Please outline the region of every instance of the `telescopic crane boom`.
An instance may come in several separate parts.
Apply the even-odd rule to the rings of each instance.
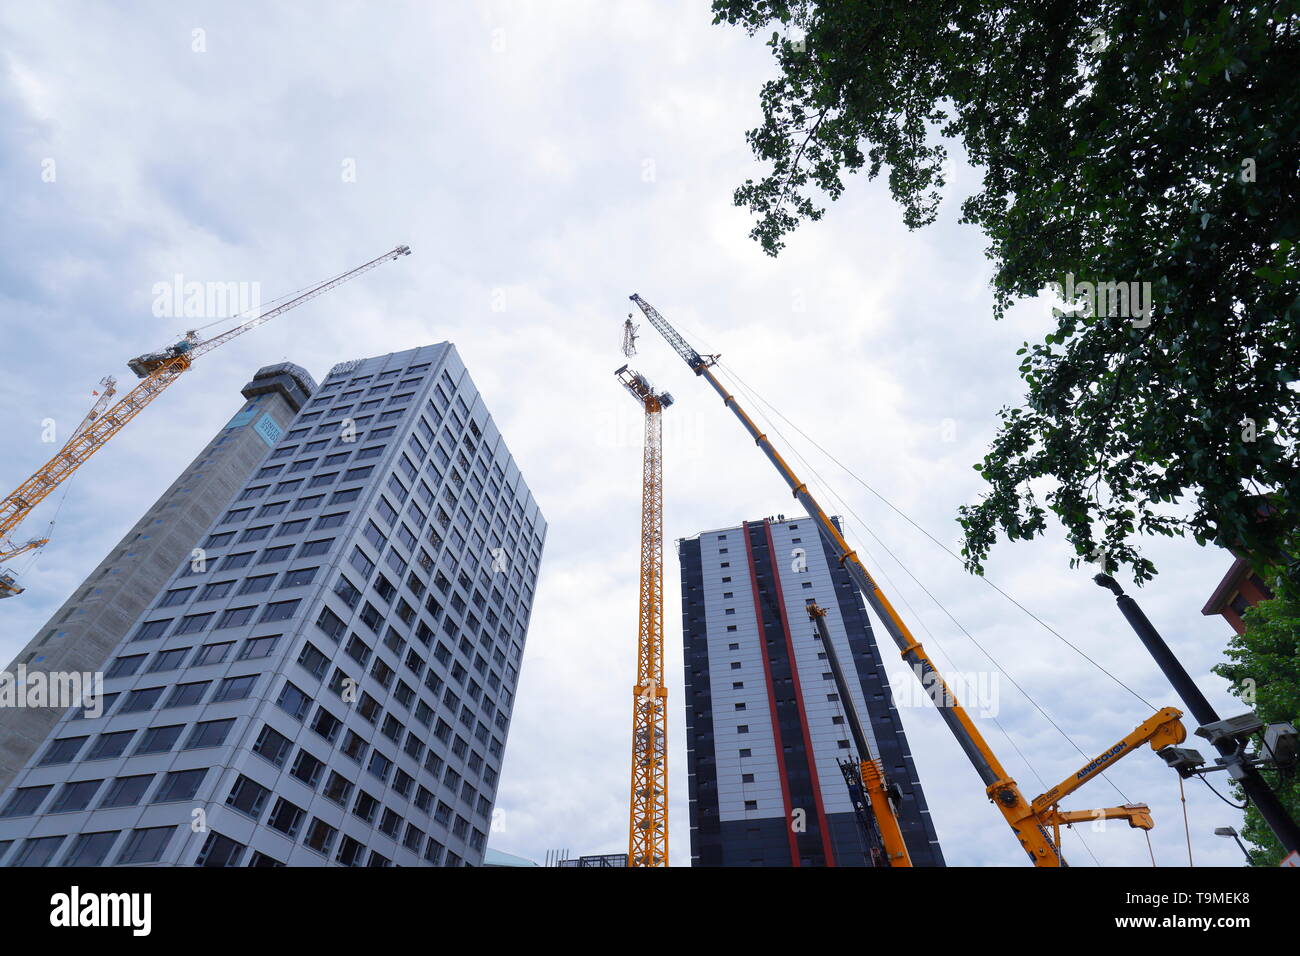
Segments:
[[[984,784],[989,800],[996,805],[1035,867],[1058,867],[1066,864],[1049,828],[1073,821],[1062,818],[1055,805],[1061,794],[1047,804],[1026,801],[1014,779],[1007,773],[969,715],[946,684],[922,645],[918,642],[831,519],[774,446],[711,371],[718,357],[703,355],[693,348],[654,307],[635,293],[629,297],[696,375],[704,378],[724,401],[816,522],[823,539],[833,549],[908,664],[936,703],[936,707]],[[1154,746],[1163,746],[1178,733],[1169,724],[1164,730],[1149,738]],[[1086,778],[1080,777],[1079,784],[1114,763],[1111,757],[1102,757]],[[882,834],[886,833],[892,814],[875,814]],[[1115,759],[1130,751],[1127,746],[1111,756]],[[1172,707],[1158,713],[1153,720],[1172,711]],[[1088,811],[1093,815],[1112,811]]]
[[[188,332],[182,340],[159,351],[140,356],[128,362],[128,367],[143,380],[105,412],[106,401],[115,392],[115,381],[107,378],[102,384],[105,390],[100,399],[66,443],[53,457],[17,488],[0,501],[0,562],[34,546],[30,542],[18,548],[11,547],[8,540],[14,530],[41,502],[192,365],[195,359],[241,335],[386,262],[410,254],[409,246],[401,245],[349,271],[319,283],[276,307],[206,340],[196,331]],[[20,591],[12,582],[0,577],[0,598]]]
[[[891,786],[879,761],[873,758],[864,728],[856,708],[825,620],[826,611],[810,599],[807,603],[807,611],[816,628],[856,750],[856,759],[844,759],[840,763],[872,864],[878,866],[911,867],[912,863],[891,800],[898,792]]]

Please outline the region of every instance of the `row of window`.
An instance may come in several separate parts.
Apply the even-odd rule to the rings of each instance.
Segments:
[[[244,640],[238,654],[232,654],[237,641],[229,641],[204,644],[198,647],[173,648],[154,652],[147,668],[143,665],[150,657],[149,653],[118,655],[110,664],[105,673],[105,678],[129,677],[139,673],[152,674],[179,669],[184,666],[193,667],[221,664],[233,659],[239,661],[270,657],[282,635],[266,635]],[[188,665],[184,662],[193,650],[194,654]]]
[[[185,801],[194,799],[210,767],[166,772],[74,781],[62,784],[44,813],[51,814],[87,810],[94,803],[96,809],[134,807],[142,803],[157,804]],[[0,812],[0,817],[7,818],[34,815],[56,787],[52,784],[38,786],[16,788]],[[223,742],[233,723],[231,719],[196,724],[190,736],[219,737]],[[196,746],[214,746],[219,744],[201,743]],[[187,742],[185,749],[196,749]],[[143,799],[151,792],[149,800]]]
[[[254,623],[271,623],[288,619],[293,616],[301,599],[293,599],[261,605],[250,605],[225,609],[220,612],[203,612],[181,617],[171,636],[178,636],[197,633],[206,629],[216,620],[213,630],[242,626]],[[160,618],[144,622],[137,630],[132,641],[156,640],[166,635],[175,618]],[[313,574],[317,569],[303,569]]]
[[[242,865],[249,847],[215,831],[211,831],[194,865],[205,867],[237,867]],[[373,849],[367,854],[363,843],[350,836],[343,835],[333,859],[345,866],[389,867],[393,865],[391,859]],[[304,836],[303,843],[328,858],[338,836],[338,831],[314,816]],[[464,865],[463,858],[454,852],[444,852],[444,847],[432,837],[426,837],[423,844],[423,858],[435,866],[458,867]],[[256,850],[248,858],[247,867],[283,867],[285,863]],[[412,841],[404,840],[403,844],[419,853],[422,835],[417,828],[411,828]]]
[[[61,866],[106,866],[112,850],[122,833],[127,835],[112,863],[118,865],[138,864],[158,862],[162,857],[176,830],[176,825],[120,831],[103,831],[72,835],[70,844],[57,865]],[[11,862],[4,863],[12,841],[0,841],[0,864],[12,867],[35,867],[56,865],[53,861],[70,838],[67,834],[25,839]]]
[[[241,580],[235,578],[208,583],[201,590],[194,585],[168,590],[156,606],[160,609],[180,606],[188,602],[199,591],[196,600],[200,602],[225,598],[232,595],[239,596],[265,593],[271,590],[312,584],[320,566],[294,569],[284,573],[277,584],[275,583],[280,572],[250,576]]]

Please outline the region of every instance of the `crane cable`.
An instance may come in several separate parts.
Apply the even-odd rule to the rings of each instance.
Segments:
[[[799,460],[804,463],[832,498],[840,504],[890,556],[945,615],[989,660],[1072,747],[1085,759],[1090,758],[1069,735],[944,606],[934,594],[921,583],[902,560],[871,530],[869,525],[841,498],[763,412],[760,407],[759,413]],[[784,420],[789,421],[729,369],[724,369],[725,373],[756,402],[770,409]],[[892,590],[899,594],[912,617],[933,640],[933,635],[886,573],[881,571]],[[1043,787],[1047,785],[994,716],[994,722],[1012,744]],[[1104,772],[1101,777],[1127,802],[1132,802],[1114,782]],[[945,657],[952,661],[951,655],[944,651]],[[935,638],[936,647],[943,649]]]
[[[909,576],[912,580],[968,639],[984,654],[1000,673],[1004,674],[1007,678],[1025,697],[1061,734],[1085,759],[1089,757],[1050,716],[1033,698],[1002,666],[955,618],[924,584],[916,577],[902,560],[873,532],[868,524],[852,510],[844,500],[830,489],[829,483],[824,480],[814,470],[814,474],[831,495],[837,499],[869,534]],[[1140,700],[1148,707],[1154,711],[1155,707],[1143,698],[1138,693],[1128,686],[1081,650],[1050,628],[1043,622],[1022,606],[1017,603],[1018,606],[1074,650],[1086,660]],[[746,384],[730,369],[726,369],[726,374],[745,390],[757,402],[766,407],[797,431],[807,440],[808,436],[800,430],[753,389]],[[909,518],[902,512],[873,490],[875,494],[888,504],[903,517],[920,530],[928,537],[952,556],[956,556],[927,532]],[[848,472],[848,468],[837,461],[820,447],[816,447]],[[773,430],[785,440],[787,445],[792,447],[791,443],[773,425]],[[1005,592],[988,582],[992,586],[1014,603],[1013,599]],[[811,469],[812,467],[796,450],[795,454]],[[915,611],[912,612],[915,617]],[[1120,795],[1124,796],[1121,791]]]
[[[183,336],[191,332],[198,332],[226,322],[237,322],[241,324],[264,313],[268,307],[274,307],[279,303],[298,296],[322,283],[309,283],[309,284],[270,300],[263,304],[259,304],[257,311],[258,315],[253,315],[254,309],[247,309],[230,316],[223,316],[204,325],[195,327],[176,334],[172,337]]]
[[[47,525],[44,537],[52,540],[53,530],[57,520],[67,500],[75,474],[68,477],[65,481],[62,495],[60,496],[54,512]],[[26,560],[22,562],[22,570],[13,572],[18,577],[28,574],[44,551],[44,546],[35,549],[26,556]],[[21,522],[11,530],[8,537],[12,538],[15,531],[21,526]]]
[[[780,437],[793,454],[807,469],[826,491],[827,495],[853,516],[871,538],[883,547],[890,555],[946,614],[946,610],[930,592],[924,588],[907,567],[833,489],[815,468],[764,413],[761,407],[756,411],[773,433]],[[869,548],[863,545],[862,550],[866,552],[884,579],[925,634],[927,638],[949,663],[948,671],[957,670],[953,659],[912,606],[904,591],[896,586],[881,562],[877,561]],[[1044,790],[1049,786],[995,715],[988,716],[1036,779]],[[1006,675],[1011,682],[1024,695],[1085,759],[1089,757],[1065,733],[1010,676]],[[723,369],[736,383],[739,389],[762,405],[769,405],[731,371]],[[1087,853],[1098,866],[1102,865],[1090,848],[1080,832],[1071,827],[1068,831],[1075,834]],[[1101,777],[1127,802],[1132,802],[1120,788],[1103,773]],[[947,615],[978,648],[983,649],[952,615]],[[989,655],[985,652],[997,670],[1005,675],[1005,670]]]
[[[983,650],[971,635],[957,621],[933,595],[915,577],[907,567],[889,548],[889,546],[871,531],[870,525],[867,525],[849,506],[835,491],[816,469],[811,462],[804,457],[793,443],[789,441],[775,424],[763,414],[762,408],[758,408],[758,413],[775,434],[787,445],[792,453],[800,462],[806,466],[809,471],[823,488],[827,490],[828,496],[838,502],[843,509],[853,515],[858,524],[862,525],[868,535],[889,553],[889,557],[893,558],[894,563],[897,563],[918,585],[940,608],[948,617],[967,636],[976,647]],[[906,608],[910,618],[916,621],[919,627],[926,635],[927,642],[933,645],[944,657],[949,664],[947,671],[957,671],[956,663],[943,644],[933,633],[911,604],[902,588],[898,588],[889,574],[889,572],[884,570],[884,563],[877,561],[874,554],[864,544],[862,550],[866,551],[868,559],[870,557],[873,565],[879,568],[881,578],[884,578],[892,593],[896,593],[901,602]],[[1002,724],[995,715],[989,713],[988,717],[998,729],[1005,738],[1007,742],[1030,772],[1039,783],[1043,790],[1047,790],[1048,785],[1030,759],[1024,753],[1008,730]],[[1083,752],[1079,745],[1074,743],[1062,728],[1055,722],[1037,705],[1035,699],[1029,696],[1024,690],[1010,675],[1006,675],[1012,684],[1033,704],[1056,729],[1070,744],[1087,761],[1088,754]],[[1089,846],[1087,841],[1081,832],[1073,827],[1067,827],[1066,831],[1073,834],[1094,864],[1100,868],[1102,865],[1099,859]],[[746,385],[745,382],[728,369],[722,369],[727,372],[729,377],[733,378],[738,386],[752,397],[761,405],[767,406],[768,402],[763,402],[761,397]],[[1104,772],[1099,776],[1106,781],[1121,798],[1126,803],[1132,803],[1129,797]],[[999,663],[985,651],[985,655],[1002,674],[1006,674],[1006,672]]]
[[[767,402],[751,388],[744,386],[757,400],[767,406],[777,416],[830,460],[943,551],[964,565],[963,559],[884,496],[840,461]],[[991,580],[979,573],[977,577],[1085,660],[1149,708],[1155,710],[1154,706],[1131,687],[1076,645],[1071,642]],[[735,373],[727,369],[727,373],[740,384],[745,385]]]

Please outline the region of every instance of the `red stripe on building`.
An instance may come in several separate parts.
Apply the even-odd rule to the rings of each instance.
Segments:
[[[789,841],[792,867],[801,866],[797,840],[791,821],[791,803],[783,753],[783,748],[769,657],[766,650],[766,642],[753,553],[748,532],[750,523],[744,522],[742,526],[747,556],[758,634],[758,642],[762,656],[774,745],[782,794],[784,826]]]
[[[827,866],[836,866],[833,853],[816,766],[815,755],[811,741],[793,644],[788,622],[787,610],[785,606],[770,522],[765,519],[764,528],[771,558],[772,570],[781,622],[789,658],[793,686],[796,697],[799,720],[808,759],[808,765]]]

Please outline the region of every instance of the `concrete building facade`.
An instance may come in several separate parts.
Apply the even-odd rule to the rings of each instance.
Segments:
[[[827,624],[872,750],[903,794],[899,819],[915,866],[944,866],[942,854],[861,596],[849,576],[826,547],[812,518],[765,519],[700,534],[677,543],[681,570],[690,825],[693,866],[867,866],[866,850],[838,762],[852,754],[849,730],[825,655],[804,607],[810,598],[827,610]]]
[[[27,675],[96,672],[182,560],[276,442],[317,385],[304,368],[284,363],[262,368],[241,391],[246,402],[33,637],[6,670],[16,677],[21,664]],[[45,739],[63,712],[62,707],[0,707],[0,790],[7,785]]]
[[[445,343],[337,365],[201,539],[199,555],[185,558],[114,650],[106,674],[103,715],[66,714],[0,801],[0,865],[390,866],[479,865],[485,852],[547,524],[454,347]]]

